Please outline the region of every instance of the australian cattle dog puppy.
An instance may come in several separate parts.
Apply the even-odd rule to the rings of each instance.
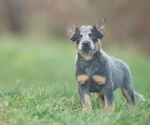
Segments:
[[[81,103],[84,111],[85,110],[91,110],[92,108],[90,93],[91,92],[97,93],[100,103],[105,109],[114,109],[114,100],[113,91],[120,87],[121,90],[123,95],[126,99],[130,106],[134,106],[135,104],[135,96],[137,96],[143,100],[145,100],[143,96],[136,92],[134,90],[132,82],[132,76],[130,71],[129,68],[126,63],[119,59],[117,59],[106,54],[102,49],[102,39],[105,34],[106,28],[106,23],[105,18],[101,18],[96,25],[93,26],[89,25],[84,25],[78,28],[74,24],[70,22],[66,22],[66,31],[69,38],[73,41],[75,48],[77,52],[76,63],[76,71],[75,73],[76,79],[78,83],[78,89],[81,99]]]

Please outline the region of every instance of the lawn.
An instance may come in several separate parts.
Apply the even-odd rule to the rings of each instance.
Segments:
[[[49,40],[49,42],[45,42],[44,40],[39,42],[23,38],[15,37],[1,37],[0,40],[0,109],[0,125],[69,125],[149,125],[150,121],[150,98],[149,100],[150,92],[150,58],[137,53],[132,53],[119,50],[112,48],[111,50],[107,48],[106,50],[109,54],[122,59],[127,62],[131,69],[134,79],[134,84],[136,91],[144,95],[148,102],[141,102],[136,99],[136,106],[133,108],[128,107],[128,106],[120,91],[119,90],[115,92],[115,99],[116,111],[106,111],[98,107],[98,104],[94,95],[92,95],[93,111],[90,113],[86,113],[81,110],[80,102],[77,89],[77,85],[74,76],[74,70],[75,52],[72,44],[69,40],[65,40],[56,42],[56,40]]]

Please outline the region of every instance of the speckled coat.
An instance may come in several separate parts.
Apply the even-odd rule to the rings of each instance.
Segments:
[[[106,27],[105,24],[105,19],[101,18],[96,25],[92,26],[88,25],[80,26],[82,27],[78,28],[73,24],[69,22],[66,22],[66,29],[68,37],[73,41],[75,48],[77,52],[76,63],[76,70],[75,74],[78,85],[78,89],[81,99],[81,103],[84,111],[85,110],[91,110],[92,108],[90,93],[90,92],[94,92],[97,93],[98,99],[100,101],[100,105],[106,109],[114,109],[114,100],[113,91],[117,89],[117,88],[121,88],[123,94],[130,106],[134,106],[135,102],[135,96],[139,97],[143,100],[145,100],[143,96],[136,92],[134,90],[132,82],[132,76],[128,66],[122,60],[118,59],[117,59],[106,54],[102,49],[102,39],[105,34]]]

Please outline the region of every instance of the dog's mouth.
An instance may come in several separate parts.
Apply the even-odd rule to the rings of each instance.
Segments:
[[[95,48],[94,50],[89,46],[82,46],[82,47],[81,51],[87,54],[91,54],[90,53],[95,51]]]
[[[88,60],[92,59],[93,56],[95,52],[95,48],[94,50],[90,47],[82,47],[82,49],[78,49],[79,54],[85,59]]]
[[[91,47],[89,46],[82,46],[82,51],[83,51],[87,52],[91,50]]]

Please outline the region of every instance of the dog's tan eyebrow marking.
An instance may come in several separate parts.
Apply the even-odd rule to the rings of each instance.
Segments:
[[[95,49],[96,51],[100,49],[101,45],[101,42],[98,38],[98,40],[95,44]]]
[[[75,40],[74,45],[75,49],[78,49],[78,45]]]
[[[104,85],[106,81],[106,77],[98,75],[93,75],[92,78],[96,83],[100,85]]]
[[[79,84],[83,84],[89,79],[88,75],[84,74],[79,75],[77,76],[77,80]]]

